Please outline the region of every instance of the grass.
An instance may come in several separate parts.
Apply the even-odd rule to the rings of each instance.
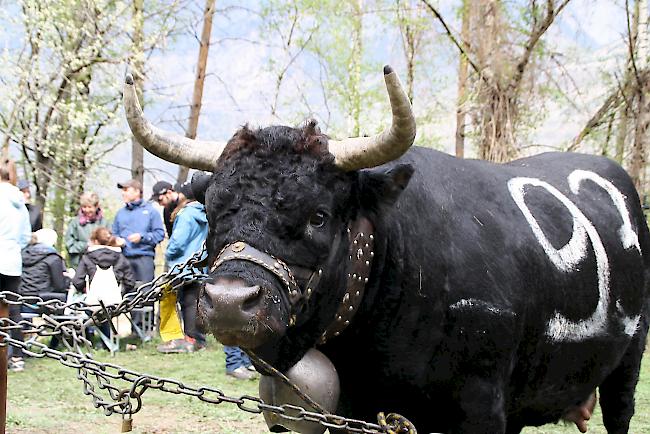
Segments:
[[[64,366],[54,359],[27,359],[25,371],[17,373],[10,372],[8,383],[8,433],[113,433],[121,431],[121,415],[106,417],[101,409],[94,408],[91,397],[83,394],[81,381],[76,378],[76,370]],[[192,397],[161,392],[153,389],[143,393],[143,409],[133,416],[133,433],[213,432],[224,433],[258,433],[267,432],[262,416],[241,411],[234,404],[224,403],[217,405],[209,404]],[[225,357],[220,345],[212,340],[207,350],[191,354],[173,354],[163,355],[156,352],[154,343],[147,343],[136,351],[120,352],[113,357],[104,351],[96,351],[96,359],[120,365],[132,370],[166,378],[173,378],[191,386],[210,386],[219,389],[229,396],[257,395],[257,382],[238,380],[225,376]]]
[[[93,407],[91,398],[82,393],[81,383],[76,377],[76,370],[64,366],[52,359],[28,359],[26,371],[17,373],[9,372],[7,433],[120,433],[121,419],[117,414],[107,418],[101,410]],[[204,403],[195,398],[147,389],[143,396],[143,409],[133,416],[133,433],[191,433],[203,432],[232,434],[268,432],[262,416],[241,411],[235,405],[227,403],[216,405]],[[131,370],[179,380],[191,386],[211,386],[219,389],[229,396],[257,395],[257,382],[236,380],[225,376],[225,357],[220,345],[211,339],[208,350],[191,354],[162,355],[155,352],[155,343],[148,343],[134,351],[119,352],[113,357],[102,351],[96,352],[96,358],[123,366]],[[637,409],[630,429],[631,433],[650,433],[650,352],[645,357],[640,381],[637,390]],[[535,428],[525,428],[524,434],[579,433],[574,426],[558,424]],[[595,434],[606,433],[598,410],[591,420],[589,432]]]

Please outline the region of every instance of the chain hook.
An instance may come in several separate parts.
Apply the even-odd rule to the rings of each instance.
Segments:
[[[413,424],[406,418],[396,413],[389,413],[386,417],[383,411],[377,414],[378,425],[379,424],[385,434],[418,434]]]

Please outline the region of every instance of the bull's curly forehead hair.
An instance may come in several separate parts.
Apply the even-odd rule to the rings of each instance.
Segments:
[[[308,119],[301,127],[295,128],[277,125],[261,128],[253,129],[246,125],[239,129],[228,142],[222,154],[221,159],[227,159],[236,154],[247,151],[254,152],[257,148],[273,152],[285,152],[290,151],[301,154],[309,154],[320,157],[326,161],[334,160],[328,149],[328,136],[322,133],[315,119]]]

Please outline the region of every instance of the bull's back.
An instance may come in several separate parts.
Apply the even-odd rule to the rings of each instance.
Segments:
[[[624,169],[605,158],[577,154],[551,153],[523,159],[504,165],[475,160],[462,160],[434,151],[415,148],[399,161],[414,164],[416,172],[398,204],[397,218],[408,222],[403,228],[408,285],[438,303],[431,302],[432,309],[444,309],[443,315],[454,324],[446,327],[445,346],[465,359],[493,358],[491,369],[499,370],[508,359],[510,410],[531,421],[557,418],[562,410],[584,398],[618,365],[630,341],[639,328],[647,301],[648,231],[635,189]],[[449,369],[466,369],[467,364],[455,364]]]

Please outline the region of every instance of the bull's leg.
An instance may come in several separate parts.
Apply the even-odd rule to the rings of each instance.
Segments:
[[[456,401],[459,406],[459,419],[450,432],[455,433],[487,433],[502,434],[506,432],[505,398],[501,381],[497,381],[483,378],[468,377],[459,391]]]
[[[639,375],[641,360],[645,347],[646,336],[648,329],[648,321],[644,318],[619,365],[604,381],[600,386],[600,404],[603,414],[603,422],[609,434],[621,434],[628,433],[630,421],[634,413],[634,394]]]

